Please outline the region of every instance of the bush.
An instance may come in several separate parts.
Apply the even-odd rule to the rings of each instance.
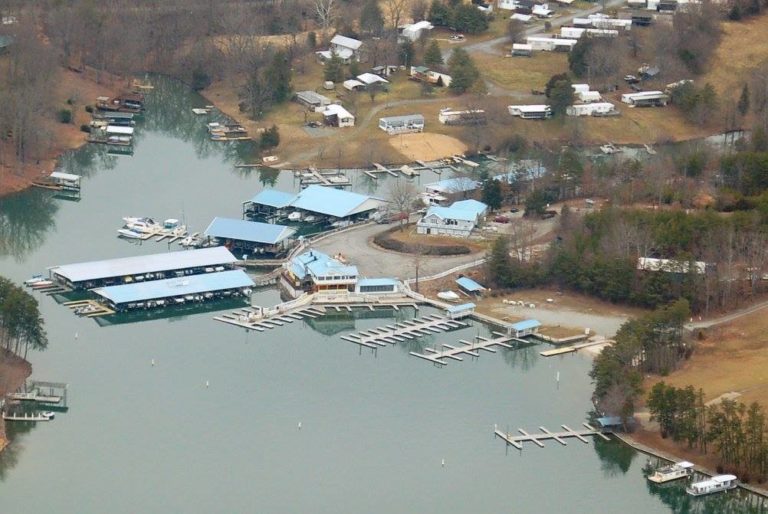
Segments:
[[[280,137],[278,127],[275,125],[261,133],[260,140],[260,146],[265,149],[272,148],[279,146],[280,141]]]
[[[91,127],[89,126],[90,125],[84,124],[80,126],[80,131],[87,133],[90,133],[91,131]]]
[[[85,107],[85,111],[88,113],[93,113],[94,111],[94,107],[90,105],[86,105]]]
[[[57,114],[58,122],[66,124],[72,123],[73,115],[72,111],[69,109],[60,109]]]
[[[194,91],[199,91],[204,89],[211,84],[212,80],[208,73],[204,70],[199,67],[192,72],[192,76],[191,78],[192,82],[191,87]]]

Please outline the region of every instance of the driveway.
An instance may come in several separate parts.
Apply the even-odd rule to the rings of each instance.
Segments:
[[[385,250],[376,246],[371,242],[374,236],[390,228],[395,225],[372,224],[364,226],[355,230],[348,231],[333,235],[312,246],[330,255],[341,253],[353,264],[357,266],[362,276],[369,277],[395,277],[402,280],[416,277],[416,260],[414,256]],[[478,252],[468,255],[439,257],[435,256],[419,256],[419,276],[429,276],[465,263],[471,262],[484,257],[484,253]]]

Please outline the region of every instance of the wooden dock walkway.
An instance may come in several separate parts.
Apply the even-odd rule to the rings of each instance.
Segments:
[[[500,431],[497,427],[494,427],[494,433],[508,444],[520,450],[523,448],[522,443],[527,442],[532,442],[540,447],[544,448],[543,440],[554,440],[563,445],[567,445],[566,438],[576,438],[585,444],[588,443],[587,437],[591,436],[596,437],[600,437],[607,441],[610,440],[607,436],[584,421],[582,424],[587,430],[574,430],[566,425],[560,425],[566,431],[560,432],[552,432],[541,426],[537,428],[542,432],[532,435],[519,427],[518,432],[523,435],[517,436]]]
[[[351,186],[351,182],[347,176],[336,170],[323,172],[314,167],[310,167],[304,172],[299,173],[300,182],[303,184],[319,184],[324,186],[339,187],[344,187]]]
[[[481,350],[492,353],[497,353],[493,346],[499,346],[510,349],[515,347],[509,341],[521,341],[527,343],[527,341],[518,339],[499,333],[494,333],[497,337],[493,339],[489,339],[481,336],[476,336],[473,342],[462,340],[458,341],[464,345],[457,347],[446,344],[441,345],[443,349],[439,351],[432,348],[424,348],[425,353],[410,352],[409,354],[431,362],[434,364],[443,366],[449,363],[444,359],[452,359],[458,361],[464,360],[458,355],[468,355],[474,357],[479,357],[479,351]]]
[[[340,337],[345,340],[365,347],[374,349],[380,346],[385,346],[427,335],[432,335],[468,326],[464,323],[437,315],[427,315],[422,317],[400,322],[393,325],[388,325],[342,336]]]
[[[319,308],[318,307],[301,307],[294,310],[284,312],[274,315],[264,317],[259,310],[252,308],[246,308],[240,309],[231,313],[222,314],[213,318],[214,320],[252,330],[262,332],[267,329],[271,329],[306,318],[314,319],[324,314],[324,310]]]
[[[609,344],[613,342],[613,341],[605,339],[599,339],[601,340],[591,341],[574,345],[547,350],[541,351],[540,355],[547,357],[569,353],[571,353],[587,347],[599,345],[604,344]]]

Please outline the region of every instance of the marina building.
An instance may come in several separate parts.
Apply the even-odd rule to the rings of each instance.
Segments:
[[[292,245],[296,229],[288,226],[227,218],[215,217],[203,234],[210,240],[214,240],[230,250],[237,250],[241,253],[252,253],[267,254],[275,256],[285,253]]]
[[[542,324],[537,320],[531,319],[527,319],[510,325],[510,334],[517,338],[519,338],[534,335],[537,333],[539,328]]]
[[[280,283],[284,291],[294,298],[305,292],[350,292],[354,291],[358,281],[358,270],[356,266],[347,264],[341,260],[339,256],[332,257],[322,252],[313,249],[292,258],[285,264]]]
[[[320,217],[332,223],[352,222],[367,218],[374,212],[388,204],[384,199],[329,187],[317,185],[310,185],[301,192],[294,194],[273,190],[264,190],[243,204],[244,215],[251,216],[262,214],[270,215],[284,213],[290,220],[293,213],[298,213],[296,219],[305,219],[309,216]]]
[[[226,247],[215,247],[202,249],[171,252],[149,255],[129,257],[56,266],[49,268],[49,277],[58,285],[74,289],[91,289],[99,287],[125,284],[223,271],[234,269],[237,259]]]
[[[102,287],[91,290],[104,303],[116,312],[204,301],[230,297],[249,296],[254,283],[243,270],[230,270],[221,272],[127,284]]]

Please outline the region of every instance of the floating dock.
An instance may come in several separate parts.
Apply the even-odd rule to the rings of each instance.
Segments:
[[[499,429],[494,427],[494,432],[496,436],[502,439],[508,444],[520,450],[523,448],[522,443],[527,442],[532,442],[540,447],[544,448],[543,440],[554,440],[563,445],[567,445],[566,438],[576,438],[585,444],[589,441],[585,438],[591,436],[600,437],[607,441],[610,440],[607,436],[587,423],[582,423],[586,430],[574,430],[564,424],[560,426],[566,431],[558,432],[552,432],[541,426],[538,427],[541,433],[531,434],[519,427],[518,432],[523,435],[517,436],[497,430]]]
[[[593,346],[612,343],[612,341],[605,339],[599,339],[601,340],[591,341],[574,345],[547,350],[541,351],[540,355],[547,357],[565,354],[575,352],[581,349]]]
[[[345,174],[335,170],[319,170],[313,167],[311,167],[303,171],[298,170],[294,172],[298,177],[302,186],[314,185],[316,184],[333,187],[348,187],[352,185],[351,181]]]
[[[254,308],[245,308],[235,312],[218,316],[213,318],[214,320],[248,329],[249,330],[255,330],[260,332],[307,318],[313,319],[323,315],[324,311],[315,307],[303,307],[271,316],[264,316],[261,311]]]
[[[380,346],[386,346],[428,335],[432,335],[468,326],[464,323],[437,315],[427,315],[423,317],[371,329],[353,334],[341,336],[345,340],[365,347],[374,349]]]
[[[459,355],[468,355],[474,357],[479,357],[480,350],[492,353],[497,353],[493,346],[499,346],[504,348],[513,349],[515,345],[509,343],[513,341],[528,344],[528,341],[512,337],[499,333],[495,332],[496,338],[490,339],[480,336],[476,336],[473,342],[462,340],[458,341],[463,345],[458,347],[446,344],[441,345],[443,349],[439,351],[432,348],[425,348],[425,353],[410,352],[410,355],[429,361],[435,364],[443,366],[449,363],[445,359],[450,359],[458,361],[464,361]]]

